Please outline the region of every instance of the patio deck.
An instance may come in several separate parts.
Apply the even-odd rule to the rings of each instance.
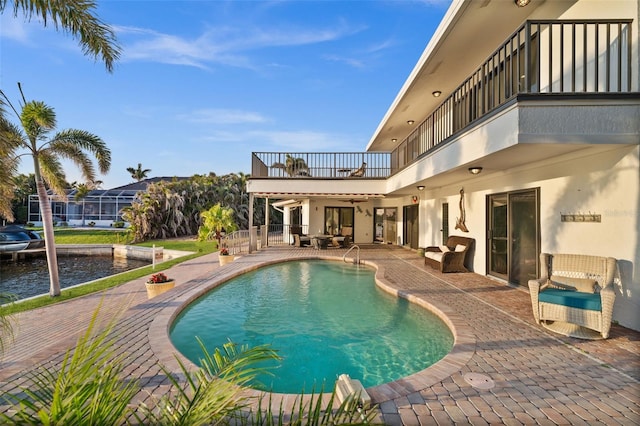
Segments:
[[[395,291],[420,303],[428,303],[448,315],[456,335],[456,346],[448,357],[420,373],[392,383],[368,389],[375,403],[379,405],[379,420],[388,425],[481,424],[640,424],[640,333],[614,325],[609,339],[601,341],[584,341],[552,334],[534,323],[528,291],[476,274],[442,274],[424,266],[423,260],[412,251],[392,246],[369,246],[361,251],[361,259],[379,265],[378,278],[391,291]],[[121,338],[117,341],[117,350],[127,354],[127,375],[139,380],[142,390],[139,395],[140,400],[149,400],[148,392],[161,395],[169,384],[157,364],[174,366],[173,349],[166,334],[166,325],[179,303],[230,277],[264,264],[280,260],[316,256],[341,258],[345,249],[316,250],[309,248],[273,247],[243,257],[224,267],[218,266],[217,254],[208,255],[174,266],[167,274],[177,279],[176,289],[147,301],[143,278],[99,294],[92,295],[17,315],[15,342],[9,346],[0,362],[0,392],[17,392],[25,382],[25,372],[43,363],[57,364],[83,331],[95,308],[103,301],[102,313],[111,313],[128,304],[118,326]]]

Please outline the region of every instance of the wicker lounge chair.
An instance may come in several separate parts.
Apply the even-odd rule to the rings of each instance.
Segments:
[[[468,254],[472,248],[475,241],[474,239],[460,236],[449,236],[445,246],[434,246],[425,248],[425,265],[430,265],[432,268],[437,269],[444,273],[451,272],[468,272],[467,266],[465,266]]]
[[[293,235],[294,241],[294,246],[298,247],[311,246],[311,237],[302,233],[302,227],[297,225],[291,227],[291,235]]]
[[[614,280],[617,276],[617,262],[615,258],[570,254],[552,254],[542,253],[540,257],[541,269],[541,278],[528,282],[535,321],[554,332],[574,337],[590,339],[602,337],[606,339],[609,334],[615,298]],[[599,333],[590,332],[594,330]]]

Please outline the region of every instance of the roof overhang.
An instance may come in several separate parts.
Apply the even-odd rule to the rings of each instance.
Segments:
[[[471,75],[484,60],[525,21],[535,16],[536,9],[544,5],[545,9],[545,16],[559,16],[574,4],[577,0],[554,0],[553,4],[540,0],[532,0],[527,7],[517,7],[512,0],[454,0],[449,8],[421,56],[374,132],[367,146],[367,151],[392,151],[429,115],[456,89],[458,85]],[[439,97],[435,97],[430,94],[437,91],[441,93]]]

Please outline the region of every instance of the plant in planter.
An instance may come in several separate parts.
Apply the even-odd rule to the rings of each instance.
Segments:
[[[208,210],[201,213],[202,223],[198,230],[198,239],[201,241],[212,239],[216,239],[220,250],[219,257],[221,265],[233,261],[234,256],[229,253],[227,247],[222,247],[221,243],[223,232],[228,233],[237,230],[237,226],[234,219],[234,211],[230,208],[226,208],[218,203]],[[225,249],[226,254],[222,253]]]
[[[175,280],[171,278],[168,278],[165,274],[160,272],[161,273],[154,274],[146,281],[145,285],[147,290],[148,298],[150,299],[167,291],[175,287]]]
[[[231,262],[235,260],[235,256],[230,254],[229,250],[225,247],[222,247],[219,252],[219,259],[220,265],[224,265]]]

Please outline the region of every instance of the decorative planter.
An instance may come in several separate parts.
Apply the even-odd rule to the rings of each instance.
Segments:
[[[219,255],[219,262],[221,266],[234,261],[235,259],[235,255]]]
[[[163,293],[175,287],[175,280],[172,279],[168,281],[163,283],[145,283],[146,288],[147,290],[149,300],[150,299]]]

